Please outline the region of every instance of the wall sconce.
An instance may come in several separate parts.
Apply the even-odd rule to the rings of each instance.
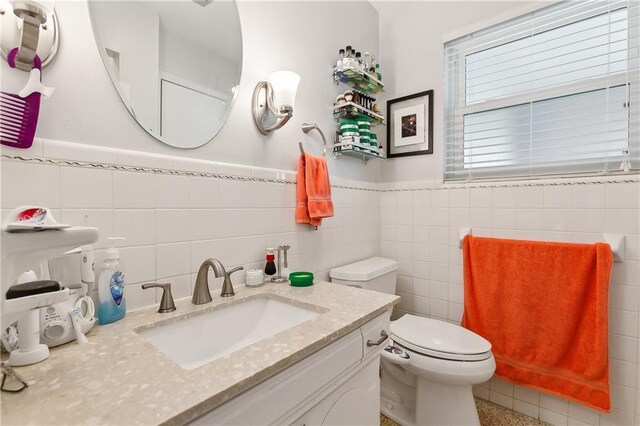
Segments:
[[[273,73],[269,76],[268,81],[262,81],[258,83],[254,90],[252,103],[254,120],[258,129],[263,135],[267,135],[276,130],[284,126],[292,116],[295,98],[300,79],[299,75],[290,71],[278,71]]]

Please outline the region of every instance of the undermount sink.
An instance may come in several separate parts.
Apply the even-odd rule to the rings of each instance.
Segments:
[[[318,316],[321,312],[289,303],[280,299],[268,297],[257,297],[200,314],[196,314],[165,324],[143,329],[135,330],[140,336],[186,370],[194,369],[288,329]]]

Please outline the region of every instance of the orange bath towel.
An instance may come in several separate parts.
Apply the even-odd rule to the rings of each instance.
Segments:
[[[326,161],[324,157],[315,157],[306,153],[299,156],[298,167],[296,195],[297,201],[295,215],[297,223],[319,226],[322,222],[322,218],[332,217],[334,213],[334,209],[331,197],[331,188],[328,169]]]
[[[509,381],[563,397],[605,412],[610,412],[608,349],[608,292],[612,255],[609,245],[603,243],[589,244],[559,243],[485,238],[466,236],[463,245],[464,271],[464,307],[463,326],[490,340],[497,365],[495,375]]]

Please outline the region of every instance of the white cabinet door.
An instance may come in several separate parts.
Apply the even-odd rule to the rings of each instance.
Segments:
[[[379,362],[379,357],[372,357],[364,367],[348,381],[338,388],[303,416],[292,424],[296,426],[309,426],[316,425],[339,426],[372,425],[379,425],[380,399]]]

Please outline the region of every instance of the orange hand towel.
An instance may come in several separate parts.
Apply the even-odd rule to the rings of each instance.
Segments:
[[[308,224],[315,226],[319,226],[325,217],[332,217],[334,213],[334,209],[331,197],[331,188],[328,169],[326,161],[324,157],[315,157],[305,153],[300,156],[298,163],[297,186],[297,202],[295,215],[297,223]]]
[[[491,342],[497,366],[495,375],[509,381],[563,397],[605,412],[610,412],[608,349],[608,291],[612,257],[610,246],[604,243],[588,244],[561,243],[483,238],[466,236],[463,245],[464,271],[464,312],[462,324]]]

